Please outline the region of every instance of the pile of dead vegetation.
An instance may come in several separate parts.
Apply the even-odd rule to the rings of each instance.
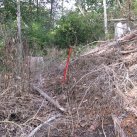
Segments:
[[[2,90],[0,98],[0,136],[4,136],[4,135],[16,137],[56,137],[109,137],[137,137],[137,107],[136,109],[137,101],[137,31],[135,31],[116,41],[107,41],[87,53],[80,56],[79,58],[72,61],[69,67],[68,77],[65,84],[62,83],[62,79],[63,71],[58,71],[55,69],[57,66],[55,61],[46,66],[49,68],[43,73],[44,81],[42,86],[28,82],[30,87],[22,92],[16,91],[16,85],[15,87],[12,79],[8,84],[8,87]]]

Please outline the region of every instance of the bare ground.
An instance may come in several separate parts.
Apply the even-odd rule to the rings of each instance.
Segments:
[[[44,124],[35,132],[34,137],[118,137],[137,137],[137,113],[136,109],[137,99],[137,51],[133,51],[137,49],[137,44],[136,39],[134,39],[117,46],[109,46],[108,42],[91,50],[91,52],[83,55],[76,59],[70,64],[67,82],[62,85],[62,77],[63,71],[57,69],[60,62],[56,60],[53,61],[48,64],[43,75],[44,81],[42,86],[36,85],[55,100],[57,100],[61,106],[65,108],[67,112],[63,113],[45,99],[38,92],[33,90],[29,84],[31,79],[25,79],[21,84],[25,86],[21,92],[17,90],[16,82],[12,74],[2,74],[1,79],[0,106],[0,137],[30,137],[30,135],[39,125]],[[60,116],[49,122],[48,120],[56,115]],[[130,53],[126,53],[127,51],[131,51]]]

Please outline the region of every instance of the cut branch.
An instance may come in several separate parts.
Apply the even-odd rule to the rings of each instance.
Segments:
[[[115,22],[126,21],[128,20],[125,18],[120,18],[118,19],[110,19],[109,22],[113,22],[111,21]]]
[[[109,22],[124,22],[129,20],[125,18],[120,18],[118,19],[111,19],[107,21]],[[130,21],[136,21],[137,19],[137,18],[133,19],[130,19]]]
[[[54,116],[50,118],[46,121],[38,126],[33,130],[31,132],[27,137],[33,137],[38,130],[43,126],[47,124],[48,124],[48,125],[56,119],[60,117],[60,115],[55,115],[57,116]]]
[[[66,110],[61,106],[60,106],[58,102],[53,99],[53,98],[48,95],[43,91],[37,87],[33,85],[32,84],[32,88],[37,91],[47,100],[53,105],[57,108],[62,112],[66,112]]]
[[[137,30],[134,31],[121,38],[116,41],[114,41],[108,44],[108,46],[116,46],[117,44],[121,44],[120,45],[132,40],[137,38]]]

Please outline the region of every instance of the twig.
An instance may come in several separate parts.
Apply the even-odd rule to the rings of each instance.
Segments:
[[[86,96],[92,85],[91,84],[94,82],[91,82],[89,87],[87,89],[85,92],[85,93],[81,101],[78,106],[78,111],[81,106]]]
[[[37,87],[33,85],[32,84],[32,88],[37,91],[47,100],[57,108],[62,112],[66,112],[66,110],[61,106],[60,106],[58,102],[53,99],[53,98],[48,95],[43,91]]]
[[[102,121],[102,129],[104,136],[105,137],[107,137],[105,131],[104,132],[103,122],[103,118]]]
[[[56,119],[60,117],[60,115],[55,115],[57,116],[54,116],[50,118],[46,121],[38,126],[33,130],[31,132],[27,137],[33,137],[38,130],[43,126],[52,122]]]
[[[73,91],[72,90],[81,80],[89,75],[99,71],[104,68],[102,67],[97,70],[92,71],[84,75],[75,83],[74,82],[74,86],[73,84],[72,86],[69,90],[69,91]]]
[[[6,121],[0,121],[0,123],[5,123],[14,125],[19,128],[20,128],[22,133],[23,133],[23,128],[18,124],[12,121],[4,120]]]
[[[39,108],[34,116],[26,121],[23,125],[24,125],[30,121],[35,119],[37,115],[41,109],[44,103],[44,100],[43,100]]]
[[[92,82],[91,82],[89,86],[85,92],[85,93],[82,99],[79,104],[77,110],[78,120],[80,123],[79,114],[79,110],[86,96],[92,85],[91,86]]]
[[[114,125],[115,130],[115,134],[119,134],[117,135],[121,137],[126,137],[126,136],[123,130],[120,125],[121,123],[119,119],[114,115],[112,113],[112,117]]]
[[[0,95],[1,96],[3,96],[5,93],[13,88],[17,87],[15,85],[11,87],[6,88],[8,89],[3,90],[3,91]]]
[[[104,69],[104,66],[103,66],[98,69],[85,74],[85,75],[82,76],[77,82],[73,84],[71,88],[70,88],[68,92],[72,91],[72,90],[81,80],[90,75],[103,69]],[[121,63],[122,62],[118,63],[117,63],[109,65],[108,67],[120,65]]]

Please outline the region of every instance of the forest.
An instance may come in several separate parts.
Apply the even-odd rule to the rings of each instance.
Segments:
[[[137,48],[137,0],[0,0],[0,137],[137,137]]]

